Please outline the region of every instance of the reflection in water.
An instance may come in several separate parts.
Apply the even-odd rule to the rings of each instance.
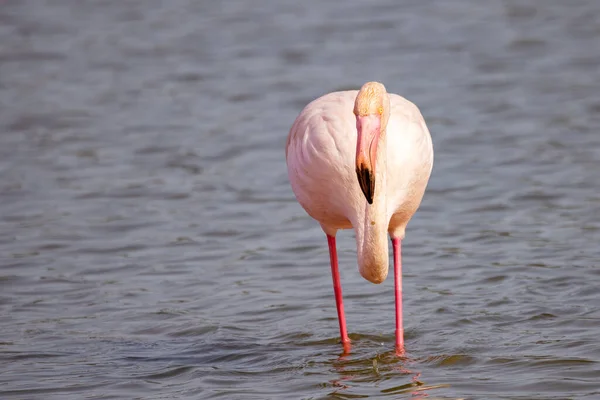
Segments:
[[[328,394],[334,398],[355,398],[370,397],[361,386],[355,387],[356,383],[368,383],[375,387],[380,395],[392,396],[400,394],[410,394],[411,399],[420,399],[431,398],[432,390],[445,388],[449,388],[450,384],[429,384],[423,381],[421,371],[417,371],[413,368],[418,365],[419,361],[409,357],[398,357],[394,350],[389,352],[378,353],[373,356],[369,355],[354,355],[344,352],[337,358],[330,361],[330,365],[339,376],[335,379],[327,381],[329,386],[335,389]],[[407,383],[384,388],[380,386],[398,380],[400,378]]]

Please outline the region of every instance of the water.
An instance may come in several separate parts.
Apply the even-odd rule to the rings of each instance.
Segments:
[[[547,2],[521,1],[485,2],[466,0],[432,4],[419,1],[222,1],[2,1],[0,8],[0,399],[340,399],[363,398],[421,399],[600,399],[600,267],[600,182],[597,174],[600,151],[600,4],[594,1]],[[432,133],[437,160],[421,209],[409,225],[403,248],[407,358],[393,355],[394,331],[392,278],[377,287],[360,278],[351,231],[340,232],[338,243],[348,325],[354,345],[351,355],[341,356],[325,236],[295,201],[287,180],[283,147],[293,119],[307,102],[328,91],[357,87],[367,80],[379,80],[419,105]]]

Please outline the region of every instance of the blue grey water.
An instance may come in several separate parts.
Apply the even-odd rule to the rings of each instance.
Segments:
[[[0,399],[600,399],[600,1],[459,0],[443,2],[382,0],[232,1],[153,0],[101,1],[64,0],[5,0],[0,2]],[[353,352],[342,356],[325,238],[318,225],[298,206],[288,182],[283,148],[289,127],[305,103],[329,91],[358,87],[367,80],[377,80],[419,105],[432,133],[436,157],[429,188],[403,242],[406,358],[394,356],[393,278],[375,286],[361,278],[357,270],[354,239],[351,230],[338,234],[342,281]]]

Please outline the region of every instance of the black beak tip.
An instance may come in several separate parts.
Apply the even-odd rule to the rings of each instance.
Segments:
[[[356,169],[357,176],[359,184],[364,195],[366,199],[369,204],[373,204],[374,188],[374,178],[371,174],[371,171],[362,164],[361,167]]]

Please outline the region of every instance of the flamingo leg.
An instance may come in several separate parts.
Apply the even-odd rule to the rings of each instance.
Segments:
[[[395,281],[394,279],[395,297],[396,319],[396,327],[395,334],[396,338],[395,345],[398,353],[404,353],[404,332],[403,327],[402,304],[402,277],[401,254],[401,240],[398,238],[392,238],[394,265],[394,273]]]
[[[340,330],[341,340],[345,348],[351,343],[347,333],[345,317],[342,294],[342,290],[338,266],[338,262],[335,236],[327,235],[327,238],[329,250],[332,275],[334,292],[335,296],[338,317]]]

